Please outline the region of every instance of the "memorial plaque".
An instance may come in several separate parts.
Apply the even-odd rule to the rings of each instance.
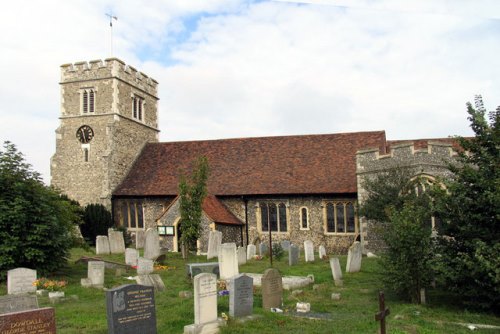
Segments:
[[[56,334],[55,313],[54,308],[42,308],[40,309],[10,313],[0,315],[0,334]]]
[[[25,268],[18,268],[7,271],[7,284],[8,294],[12,294],[35,293],[37,288],[33,284],[37,278],[37,274],[36,270]]]
[[[305,259],[306,262],[314,262],[314,246],[312,241],[308,240],[307,239],[304,243],[304,247]]]
[[[251,244],[247,246],[247,260],[251,260],[256,254],[256,246],[252,244]]]
[[[242,274],[235,277],[230,281],[229,288],[230,293],[229,296],[229,312],[230,316],[235,317],[240,317],[245,316],[252,315],[253,309],[253,278]]]
[[[105,265],[104,261],[89,261],[88,264],[88,279],[90,279],[92,286],[98,287],[102,287],[104,285]]]
[[[106,291],[107,316],[108,330],[110,334],[157,334],[156,323],[156,317],[154,295],[154,288],[140,285],[132,284],[130,285],[124,285],[117,288]]]
[[[278,270],[270,268],[266,270],[263,275],[261,280],[262,292],[262,300],[263,308],[268,310],[271,308],[278,308],[282,307],[282,299],[283,289],[282,278]]]
[[[35,309],[38,309],[38,303],[36,295],[8,295],[6,296],[0,296],[0,314],[10,313]]]
[[[299,247],[296,245],[291,244],[289,248],[289,265],[291,266],[296,265],[298,264],[299,256]]]
[[[194,301],[195,321],[195,325],[199,325],[216,321],[217,319],[217,279],[215,274],[203,273],[194,277]]]

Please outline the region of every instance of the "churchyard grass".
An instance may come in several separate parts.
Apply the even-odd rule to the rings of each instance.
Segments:
[[[261,309],[262,301],[259,288],[254,288],[254,313],[258,318],[241,323],[234,319],[230,318],[226,327],[220,329],[222,333],[377,333],[379,325],[373,318],[378,309],[378,291],[382,289],[380,269],[376,258],[363,258],[361,273],[343,274],[343,287],[335,287],[328,260],[317,260],[313,263],[304,263],[302,253],[299,265],[289,267],[286,255],[279,261],[273,260],[273,267],[279,270],[282,275],[299,276],[315,275],[315,283],[300,289],[304,292],[296,296],[292,296],[291,291],[283,290],[284,313],[274,313]],[[471,312],[459,308],[451,296],[446,292],[430,290],[427,297],[428,304],[423,306],[404,303],[386,291],[386,306],[390,308],[390,314],[387,319],[388,333],[469,333],[470,329],[452,323],[470,323],[500,326],[500,318],[487,314]],[[81,287],[80,279],[87,276],[87,264],[74,262],[82,256],[94,256],[94,254],[80,249],[73,249],[68,266],[51,277],[68,281],[65,300],[52,306],[47,297],[39,297],[39,307],[54,306],[56,310],[57,329],[59,334],[85,333],[103,334],[107,333],[105,293],[101,290]],[[180,255],[168,253],[166,264],[170,269],[155,271],[162,277],[167,290],[155,294],[158,333],[182,333],[184,326],[194,322],[193,298],[184,299],[179,297],[179,291],[192,290],[192,283],[185,273],[185,262]],[[298,301],[311,303],[311,312],[315,314],[330,314],[330,320],[314,320],[295,317],[288,313],[294,310]],[[135,275],[135,270],[129,270],[125,275],[117,277],[113,269],[106,269],[105,278],[105,287],[110,288],[125,284],[136,283],[125,278]],[[268,258],[261,260],[252,260],[240,267],[240,272],[263,273],[269,266]],[[219,296],[218,301],[218,314],[224,313],[229,316],[229,296]],[[106,260],[124,263],[124,254],[99,256]],[[207,260],[205,256],[190,256],[187,262],[212,262],[216,259]],[[498,333],[499,329],[477,329],[474,333]],[[331,293],[341,293],[341,300],[331,300]],[[346,256],[340,256],[341,268],[345,270]],[[6,283],[1,283],[0,294],[6,295]]]

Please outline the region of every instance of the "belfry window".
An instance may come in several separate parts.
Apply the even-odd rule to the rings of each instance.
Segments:
[[[81,112],[84,114],[90,113],[94,113],[95,111],[95,107],[96,93],[95,89],[91,88],[86,88],[81,91]]]
[[[144,113],[144,98],[134,95],[132,98],[132,115],[134,119],[141,121],[143,121],[144,116],[143,111]]]
[[[349,201],[336,201],[332,202],[327,202],[324,208],[325,230],[327,233],[331,233],[348,234],[356,232],[356,220],[354,207],[354,203]]]

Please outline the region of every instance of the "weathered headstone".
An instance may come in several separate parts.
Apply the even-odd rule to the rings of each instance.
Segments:
[[[238,265],[241,265],[246,264],[247,260],[245,247],[238,247],[237,250]]]
[[[350,273],[359,272],[361,268],[362,254],[362,249],[361,244],[359,241],[355,241],[349,249],[348,251],[348,255],[346,267],[346,272]]]
[[[319,248],[319,258],[320,260],[325,258],[326,256],[326,250],[324,246],[322,245],[320,245]]]
[[[194,307],[195,319],[194,324],[185,326],[184,331],[185,334],[198,333],[218,333],[217,329],[219,325],[219,322],[217,318],[217,280],[215,274],[203,273],[195,276],[193,284],[194,286]]]
[[[161,254],[160,251],[160,247],[158,231],[157,230],[152,228],[148,228],[145,234],[144,253],[144,258],[149,259],[154,261]]]
[[[212,273],[216,275],[216,276],[220,276],[219,262],[211,262],[209,263],[192,263],[186,264],[186,274],[192,278],[197,275],[201,273]]]
[[[304,245],[305,261],[308,262],[314,262],[314,246],[312,241],[308,240],[306,240],[305,242],[304,240]]]
[[[239,274],[238,261],[236,249],[236,243],[225,243],[220,246],[219,263],[220,279],[229,279]]]
[[[18,268],[7,271],[7,286],[8,294],[36,293],[36,288],[33,284],[37,278],[37,271],[32,269],[24,268]]]
[[[153,260],[148,259],[141,257],[138,258],[137,267],[137,274],[140,275],[146,275],[152,273],[154,270],[154,264]]]
[[[285,240],[281,241],[281,246],[283,250],[288,251],[290,246],[290,241],[288,240]]]
[[[136,280],[137,284],[146,286],[150,286],[154,288],[155,291],[163,291],[165,290],[165,286],[163,281],[160,276],[161,275],[155,274],[150,274],[146,275],[140,275],[136,276]]]
[[[143,230],[137,230],[135,233],[135,247],[136,249],[140,249],[144,248],[145,236],[145,231]]]
[[[24,311],[38,308],[38,303],[36,295],[28,295],[22,294],[24,295],[12,295],[0,296],[0,314],[10,313],[15,312]]]
[[[39,309],[9,313],[0,315],[0,333],[5,334],[23,333],[32,334],[55,334],[56,332],[55,313],[54,308],[41,308]]]
[[[219,231],[210,231],[209,236],[208,246],[207,253],[207,260],[218,256],[219,254],[220,247],[222,242],[222,233]]]
[[[272,268],[266,270],[263,275],[261,280],[262,292],[262,302],[263,308],[268,310],[271,308],[278,308],[282,307],[282,299],[283,291],[282,278],[278,270]]]
[[[291,244],[289,248],[289,265],[291,266],[296,265],[298,264],[299,256],[299,247],[296,245]]]
[[[251,260],[256,254],[256,246],[252,244],[251,244],[247,246],[247,260]]]
[[[106,291],[107,316],[108,328],[108,332],[114,334],[157,334],[156,323],[156,312],[155,307],[154,292],[154,288],[135,284],[125,285]]]
[[[251,315],[253,311],[253,278],[250,277],[243,274],[236,276],[230,280],[229,289],[229,312],[230,316],[235,317],[241,317]]]
[[[125,263],[128,265],[133,266],[137,266],[138,256],[139,258],[139,252],[137,249],[131,248],[126,248],[125,253]]]
[[[88,278],[93,286],[96,287],[103,287],[104,283],[105,271],[105,263],[102,261],[89,261],[88,264]]]
[[[341,281],[342,279],[342,273],[339,260],[338,258],[330,258],[330,265],[334,281]]]
[[[108,230],[108,237],[110,249],[111,254],[123,254],[125,251],[125,244],[124,240],[123,233],[122,231]]]
[[[109,241],[107,236],[97,236],[96,239],[96,253],[97,255],[110,254],[110,246]]]
[[[260,256],[264,256],[268,255],[269,251],[269,248],[267,244],[265,243],[260,243],[259,246],[259,254]]]

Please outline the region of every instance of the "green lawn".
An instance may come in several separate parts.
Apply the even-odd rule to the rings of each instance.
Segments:
[[[335,287],[333,281],[328,261],[318,260],[314,263],[300,262],[299,266],[289,267],[286,256],[280,261],[274,261],[274,266],[284,275],[303,275],[314,274],[316,289],[311,285],[302,289],[304,293],[296,297],[291,296],[289,291],[284,291],[284,314],[278,314],[263,310],[259,288],[254,295],[254,313],[261,316],[255,320],[240,323],[230,318],[227,326],[221,329],[221,333],[372,333],[378,333],[378,324],[373,318],[378,309],[378,292],[382,287],[380,280],[381,276],[377,259],[363,258],[362,271],[354,274],[344,274],[344,287]],[[424,306],[403,303],[390,294],[386,292],[386,306],[390,308],[391,313],[388,319],[388,333],[470,333],[469,329],[452,323],[459,322],[500,326],[500,318],[487,314],[470,312],[460,308],[448,294],[435,290],[428,293],[428,304]],[[74,249],[68,267],[52,278],[68,280],[69,284],[66,290],[66,300],[55,305],[58,334],[83,333],[107,333],[105,293],[101,290],[81,288],[79,279],[87,276],[87,268],[85,264],[75,264],[75,260],[84,255],[94,255],[79,249]],[[185,263],[178,254],[168,254],[167,265],[176,269],[158,271],[166,286],[166,290],[155,295],[158,333],[183,333],[183,326],[194,323],[193,299],[182,299],[178,297],[179,291],[192,289],[191,280],[185,276]],[[313,320],[294,317],[285,313],[289,310],[294,310],[298,301],[309,302],[313,313],[329,313],[332,320]],[[269,261],[265,259],[260,261],[254,260],[240,267],[240,272],[262,273],[269,265]],[[123,284],[136,283],[123,277],[115,277],[115,270],[106,270],[105,285],[109,289]],[[218,298],[218,312],[229,314],[229,296],[223,296]],[[124,255],[110,255],[102,258],[124,263]],[[477,329],[474,333],[500,333],[499,329]],[[40,307],[51,306],[47,297],[39,297]],[[198,257],[192,256],[188,262],[207,262],[206,257]],[[333,292],[341,293],[341,301],[330,300]],[[345,268],[346,257],[340,256],[341,268]],[[6,295],[6,285],[2,283],[0,293]],[[136,271],[130,270],[126,276],[134,276]]]

